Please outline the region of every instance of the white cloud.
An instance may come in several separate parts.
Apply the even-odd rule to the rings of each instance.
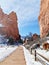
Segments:
[[[8,13],[12,11],[12,10],[15,11],[18,17],[18,21],[19,27],[22,27],[23,24],[25,27],[25,25],[29,25],[30,23],[29,19],[30,20],[34,20],[37,19],[39,10],[40,0],[3,0],[5,1],[1,0],[0,0],[0,4],[4,11],[4,12]]]

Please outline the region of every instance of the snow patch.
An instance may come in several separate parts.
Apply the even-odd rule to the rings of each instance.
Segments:
[[[49,45],[49,40],[47,40],[47,41]]]
[[[39,49],[35,50],[40,54],[48,59],[49,59],[49,51]]]
[[[10,47],[7,46],[3,46],[5,47],[0,47],[0,63],[2,61],[14,51],[15,51],[17,47],[16,46],[14,47],[8,46]]]
[[[2,24],[0,24],[0,27],[4,27],[4,25]]]
[[[23,46],[24,52],[25,59],[26,61],[26,65],[43,65],[39,62],[34,60],[34,56],[30,54],[30,52],[24,47]]]

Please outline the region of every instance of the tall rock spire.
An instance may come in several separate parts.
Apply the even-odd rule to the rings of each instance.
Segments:
[[[6,37],[11,37],[15,40],[18,40],[19,38],[19,33],[17,21],[17,16],[15,12],[12,12],[12,13],[8,15],[4,13],[1,7],[0,8],[0,26],[5,25],[4,26],[6,27],[0,27],[0,34],[4,34],[8,36]],[[2,24],[3,25],[1,25],[1,24]]]
[[[48,34],[49,30],[49,0],[41,0],[40,11],[39,19],[40,31],[40,36],[43,37],[44,37]]]

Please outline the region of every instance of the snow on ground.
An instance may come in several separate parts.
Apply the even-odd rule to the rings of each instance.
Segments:
[[[24,55],[26,60],[26,65],[42,65],[39,61],[35,61],[34,58],[34,56],[30,54],[30,52],[24,47],[23,46],[24,51]]]
[[[37,49],[36,51],[43,56],[48,59],[49,59],[49,51],[45,50]]]
[[[14,51],[16,50],[17,46],[12,47],[10,46],[2,46],[4,47],[0,47],[0,63],[2,61]]]

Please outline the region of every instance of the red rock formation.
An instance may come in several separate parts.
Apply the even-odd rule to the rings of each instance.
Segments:
[[[35,35],[34,33],[32,37],[33,39],[34,40],[35,40],[39,38],[39,34],[38,36],[35,32]]]
[[[44,44],[43,42],[43,49],[48,50],[49,48],[49,43],[45,42]]]
[[[14,40],[18,40],[19,38],[19,32],[18,28],[17,17],[15,12],[12,12],[8,15],[3,12],[1,8],[0,9],[0,34],[5,35],[8,37],[11,36]]]
[[[48,34],[49,30],[49,0],[41,0],[40,10],[39,21],[40,29],[40,33],[41,37],[44,37]]]

